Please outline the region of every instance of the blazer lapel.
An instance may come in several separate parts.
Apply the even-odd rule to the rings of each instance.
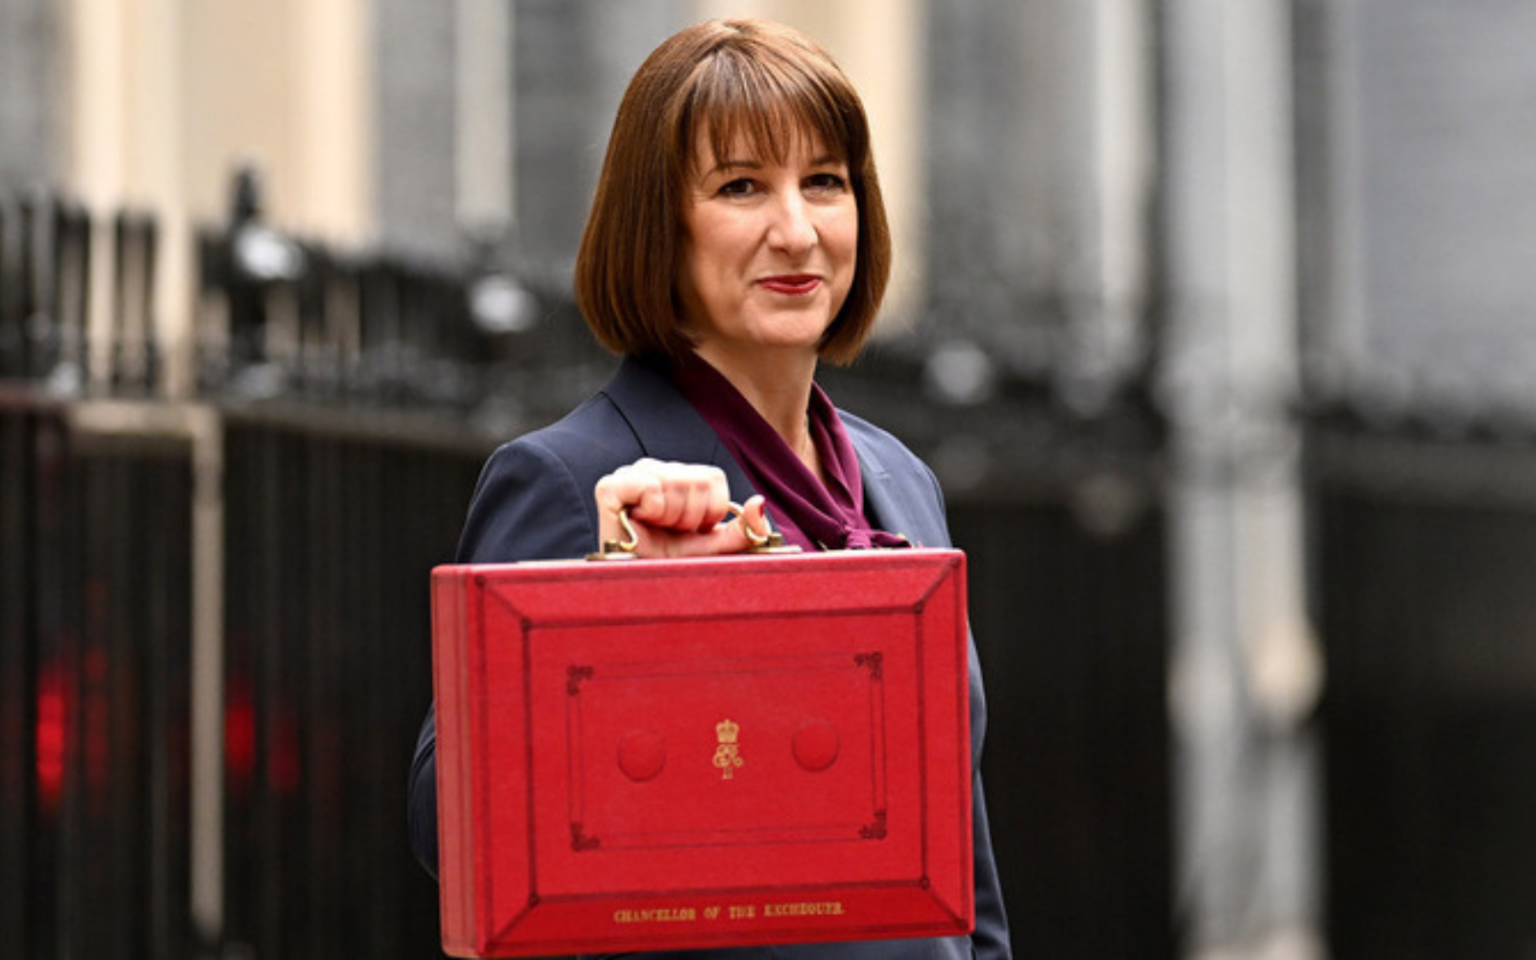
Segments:
[[[915,542],[918,535],[910,529],[912,519],[905,510],[891,477],[874,446],[861,434],[850,434],[859,464],[864,493],[864,512],[872,526],[878,529],[906,536]]]
[[[739,504],[755,494],[755,487],[709,426],[687,401],[666,375],[650,362],[629,356],[604,390],[631,428],[645,456],[675,462],[712,464],[722,469],[727,476],[731,498]]]

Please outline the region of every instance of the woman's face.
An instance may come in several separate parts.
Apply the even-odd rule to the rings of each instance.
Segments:
[[[858,214],[846,163],[831,156],[816,138],[797,136],[782,165],[752,152],[740,137],[725,157],[715,157],[705,130],[695,145],[695,173],[684,194],[685,243],[679,285],[684,313],[683,324],[704,352],[784,348],[815,350],[846,299],[855,273]]]

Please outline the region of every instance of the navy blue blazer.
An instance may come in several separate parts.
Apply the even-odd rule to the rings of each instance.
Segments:
[[[717,465],[726,472],[732,497],[739,502],[753,495],[753,486],[723,444],[662,371],[643,360],[627,359],[604,389],[556,423],[499,447],[486,462],[473,496],[456,559],[461,563],[573,558],[589,553],[597,544],[599,525],[593,491],[599,478],[641,458]],[[688,958],[794,958],[798,960],[881,958],[1010,958],[1007,921],[995,864],[979,770],[987,714],[974,641],[970,650],[970,673],[973,769],[976,929],[971,937],[687,952]],[[951,546],[940,488],[931,470],[893,436],[855,417],[839,411],[859,459],[865,490],[865,509],[873,524],[929,547]],[[411,843],[418,858],[435,876],[437,861],[437,827],[434,714],[429,710],[418,741],[410,779],[409,818]]]

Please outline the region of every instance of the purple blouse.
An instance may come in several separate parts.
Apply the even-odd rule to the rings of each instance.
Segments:
[[[786,543],[808,550],[909,546],[904,537],[874,529],[864,514],[862,477],[855,451],[835,407],[820,386],[813,383],[807,419],[826,481],[818,479],[781,437],[729,381],[703,358],[692,353],[672,366],[672,378],[686,398],[719,437],[766,501],[769,512]]]

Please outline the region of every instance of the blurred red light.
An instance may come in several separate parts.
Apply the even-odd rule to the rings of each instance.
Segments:
[[[238,794],[243,794],[249,785],[255,768],[256,742],[256,728],[253,702],[248,684],[232,679],[226,690],[225,721],[224,725],[226,774],[230,788]]]
[[[36,777],[38,804],[43,811],[50,813],[57,811],[63,792],[69,731],[69,700],[64,671],[55,664],[44,668],[38,677],[35,735]]]

